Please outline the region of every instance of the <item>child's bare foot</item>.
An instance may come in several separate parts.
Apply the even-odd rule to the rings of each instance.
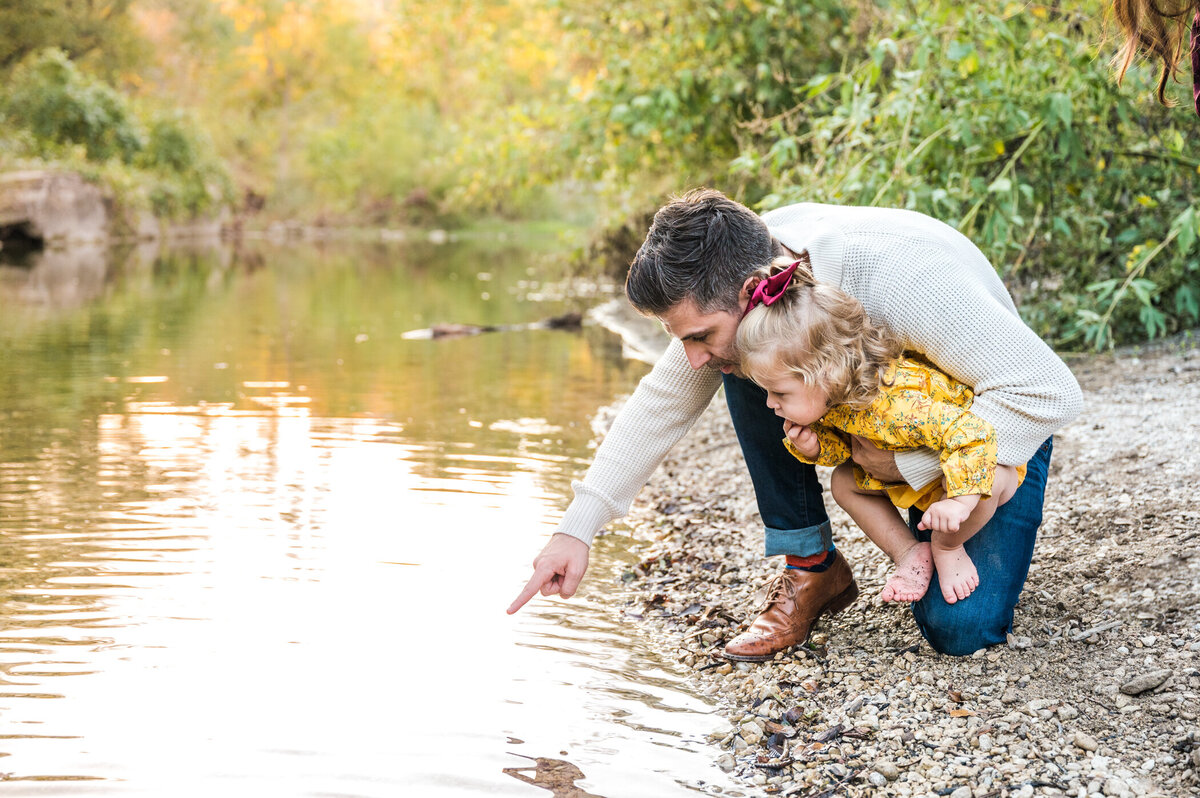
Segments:
[[[946,603],[951,604],[968,597],[979,584],[977,570],[962,545],[950,548],[932,547],[932,559],[937,572],[940,586]]]
[[[926,592],[932,576],[932,564],[930,543],[918,542],[909,548],[896,563],[896,568],[881,592],[881,599],[885,602],[899,601],[906,602],[918,601]]]

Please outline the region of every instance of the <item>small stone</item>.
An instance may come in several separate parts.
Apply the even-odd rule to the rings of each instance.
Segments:
[[[1079,713],[1078,709],[1071,705],[1061,705],[1056,712],[1058,718],[1063,721],[1070,720],[1078,717]]]
[[[763,736],[763,729],[754,722],[747,722],[742,724],[739,731],[741,736],[748,744],[753,745],[761,741]]]
[[[1072,741],[1075,746],[1085,751],[1094,752],[1098,750],[1098,743],[1094,738],[1083,732],[1076,732]]]
[[[1020,702],[1020,696],[1017,690],[1013,688],[1007,688],[1000,699],[1005,704],[1014,704]]]
[[[717,766],[723,771],[728,773],[734,769],[736,765],[736,761],[732,755],[728,753],[721,755],[717,760]]]
[[[874,770],[882,775],[889,781],[894,781],[899,777],[900,772],[897,766],[890,761],[884,760],[875,763]]]
[[[1033,798],[1034,792],[1034,787],[1030,784],[1027,783],[1022,785],[1019,789],[1009,794],[1015,798]]]
[[[1122,684],[1120,688],[1121,692],[1127,695],[1137,695],[1160,686],[1172,675],[1172,671],[1168,669],[1162,669],[1140,675]]]
[[[972,798],[973,793],[970,787],[966,785],[963,785],[953,790],[950,794],[950,798]]]
[[[1107,796],[1122,796],[1130,792],[1129,788],[1120,780],[1114,777],[1110,777],[1105,780],[1102,789],[1103,794]]]
[[[1144,647],[1152,647],[1156,643],[1157,637],[1154,635],[1147,635],[1149,636],[1144,636],[1138,639]]]
[[[888,782],[885,776],[877,771],[872,771],[868,776],[868,780],[873,786],[880,787],[886,786]]]
[[[990,751],[994,747],[994,742],[992,738],[989,734],[984,733],[979,736],[978,740],[978,744],[980,751],[985,753]]]

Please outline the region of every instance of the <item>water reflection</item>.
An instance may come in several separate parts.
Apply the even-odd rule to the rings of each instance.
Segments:
[[[722,778],[699,741],[715,724],[705,703],[681,690],[673,664],[661,662],[598,594],[619,551],[598,552],[588,595],[567,604],[544,601],[512,620],[502,613],[528,571],[527,563],[565,503],[569,480],[587,460],[591,411],[632,385],[645,368],[613,357],[620,345],[601,332],[525,331],[450,341],[405,341],[403,331],[442,321],[523,323],[560,312],[567,305],[530,299],[529,249],[488,250],[486,293],[473,267],[481,253],[447,248],[425,251],[302,248],[206,255],[201,251],[109,266],[79,294],[34,290],[43,268],[0,270],[0,769],[9,776],[6,794],[190,795],[222,790],[238,795],[536,794],[553,771],[564,794],[659,795],[707,790]]]
[[[575,782],[585,778],[585,774],[576,766],[564,760],[544,757],[533,759],[534,765],[526,768],[504,768],[503,772],[521,781],[551,791],[555,798],[604,798],[576,786]]]

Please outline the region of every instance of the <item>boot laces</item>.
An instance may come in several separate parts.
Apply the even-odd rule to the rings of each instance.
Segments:
[[[765,586],[760,594],[763,597],[755,612],[759,613],[764,612],[773,605],[787,598],[791,598],[795,591],[795,586],[785,573],[780,573]]]

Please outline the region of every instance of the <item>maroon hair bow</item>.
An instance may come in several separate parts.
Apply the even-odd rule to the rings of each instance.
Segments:
[[[791,265],[779,272],[764,279],[757,284],[750,298],[747,306],[743,314],[743,318],[754,308],[760,304],[769,306],[782,297],[790,283],[801,261],[795,261]]]
[[[1200,115],[1200,8],[1198,8],[1194,16],[1191,29],[1190,51],[1193,75],[1193,88],[1194,106],[1197,114]]]

